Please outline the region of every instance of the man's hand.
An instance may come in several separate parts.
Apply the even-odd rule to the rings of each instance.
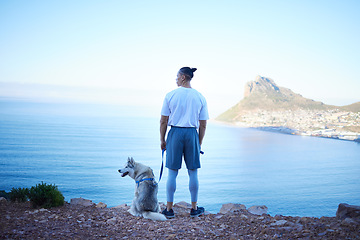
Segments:
[[[164,149],[166,150],[166,141],[161,141],[161,150],[165,150]]]

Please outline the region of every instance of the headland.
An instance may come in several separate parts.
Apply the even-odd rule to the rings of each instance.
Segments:
[[[279,132],[289,134],[308,136],[323,137],[335,139],[355,141],[360,141],[360,102],[345,106],[335,106],[305,98],[289,89],[277,85],[272,79],[264,77],[257,76],[255,80],[247,83],[245,86],[244,98],[237,104],[216,118],[216,120],[245,127],[256,128],[262,130]]]

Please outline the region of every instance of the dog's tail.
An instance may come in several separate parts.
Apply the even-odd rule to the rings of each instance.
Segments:
[[[145,211],[144,213],[143,211],[143,217],[147,219],[162,221],[164,221],[168,219],[162,214],[158,212]]]

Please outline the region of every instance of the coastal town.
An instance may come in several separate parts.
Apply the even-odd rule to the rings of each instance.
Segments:
[[[360,102],[356,102],[352,104],[344,106],[340,106],[328,105],[321,102],[306,98],[290,89],[279,86],[271,79],[266,77],[258,76],[254,80],[245,84],[244,97],[240,102],[219,116],[217,120],[234,124],[245,127],[249,127],[264,130],[296,135],[321,137],[360,142]]]
[[[277,111],[261,110],[255,110],[244,113],[236,123],[237,125],[256,128],[264,130],[280,132],[289,134],[309,136],[322,137],[344,140],[356,141],[360,142],[360,112],[349,112],[338,109],[324,110],[309,110],[300,109],[296,110],[282,110]]]

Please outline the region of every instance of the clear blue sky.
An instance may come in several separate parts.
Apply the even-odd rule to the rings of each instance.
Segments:
[[[175,78],[179,67],[187,66],[199,68],[191,84],[207,98],[212,118],[242,100],[245,82],[254,80],[257,75],[272,78],[278,85],[289,88],[305,97],[335,105],[349,104],[360,100],[360,78],[358,72],[360,68],[360,1],[299,1],[242,0],[226,1],[107,1],[53,1],[1,0],[0,8],[0,96],[30,97],[35,96],[66,98],[81,100],[94,100],[129,105],[143,104],[159,108],[166,93],[176,87]],[[47,84],[30,86],[26,84]]]

